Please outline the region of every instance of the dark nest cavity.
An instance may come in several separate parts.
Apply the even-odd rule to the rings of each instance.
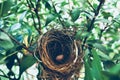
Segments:
[[[71,37],[60,31],[55,31],[57,30],[50,32],[49,32],[43,35],[47,38],[46,47],[45,46],[46,50],[46,51],[51,60],[56,64],[63,64],[67,62],[68,62],[69,58],[70,60],[70,55],[73,51],[73,39],[72,41]],[[62,60],[58,61],[56,59],[57,55],[58,57],[59,55],[63,55],[64,56]]]
[[[74,40],[69,34],[69,32],[62,30],[64,31],[58,30],[53,29],[53,30],[48,31],[39,38],[38,43],[38,50],[40,57],[41,62],[42,60],[42,65],[44,69],[44,73],[45,72],[42,76],[46,76],[46,79],[48,75],[52,78],[54,78],[51,80],[70,80],[68,79],[62,79],[65,76],[69,78],[73,75],[74,72],[74,75],[78,74],[80,69],[81,69],[82,64],[82,60],[83,54],[80,46],[79,41]],[[60,55],[63,55],[64,57],[62,59],[58,60],[55,58]],[[59,79],[54,79],[58,77],[61,79]]]

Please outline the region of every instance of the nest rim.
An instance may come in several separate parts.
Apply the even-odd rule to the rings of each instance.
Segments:
[[[48,36],[50,35],[46,35],[47,33],[51,33],[50,32],[49,30],[48,32],[41,37],[38,41],[38,48],[40,49],[38,49],[41,60],[44,65],[51,70],[55,71],[56,72],[67,74],[71,72],[75,72],[74,71],[76,68],[76,66],[73,66],[79,63],[80,64],[79,62],[81,62],[82,56],[77,54],[73,55],[74,53],[78,53],[78,50],[76,48],[80,47],[75,44],[77,44],[76,40],[73,40],[72,49],[73,49],[71,55],[70,53],[70,58],[69,58],[67,62],[66,60],[66,63],[58,65],[55,64],[47,54],[48,53],[46,49],[46,45],[47,45],[49,41],[48,39],[49,39],[49,37],[45,37],[45,35]],[[62,33],[66,35],[66,33],[63,31],[58,30],[54,30],[52,31],[57,31]],[[68,34],[67,35],[71,40],[72,40]],[[48,40],[48,41],[48,42],[44,42],[46,41]],[[82,53],[81,51],[80,53]],[[42,40],[43,39],[45,40]]]

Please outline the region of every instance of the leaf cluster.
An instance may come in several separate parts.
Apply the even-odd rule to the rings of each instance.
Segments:
[[[36,49],[38,37],[40,36],[47,31],[53,29],[62,29],[60,30],[66,29],[74,32],[74,38],[81,41],[82,49],[84,52],[84,61],[85,73],[84,80],[119,80],[120,78],[120,35],[120,15],[119,11],[120,9],[118,5],[116,4],[120,3],[118,0],[106,1],[108,0],[58,0],[60,1],[52,0],[1,0],[0,3],[0,80],[18,80],[22,79],[22,74],[26,73],[27,75],[27,69],[37,62],[33,55]],[[38,73],[40,76],[41,72],[41,68],[38,67]],[[3,66],[6,68],[1,68],[1,66]],[[17,72],[16,70],[17,67]]]

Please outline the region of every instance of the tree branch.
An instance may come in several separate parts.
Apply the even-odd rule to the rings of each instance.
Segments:
[[[105,27],[102,29],[100,31],[99,39],[101,39],[103,33],[106,29],[108,26],[108,22]]]
[[[37,18],[38,18],[38,22],[40,33],[41,34],[42,33],[41,30],[41,22],[38,12],[39,7],[40,3],[40,0],[38,0],[37,4],[36,5],[36,12],[35,10],[36,14]]]
[[[95,13],[95,15],[96,17],[99,13],[100,9],[104,3],[104,0],[100,0],[100,2]]]
[[[10,78],[3,72],[4,71],[0,69],[0,73],[1,71],[3,75],[0,75],[1,76],[8,78]]]
[[[87,31],[89,32],[95,27],[93,27],[95,20],[99,13],[100,9],[102,6],[103,3],[104,5],[104,0],[100,0],[100,2],[96,10],[95,10],[93,19],[91,21],[90,25],[88,27]],[[86,36],[83,42],[83,44],[85,44],[87,40],[88,36],[87,38]],[[82,46],[82,50],[83,48],[85,46]]]
[[[41,31],[41,21],[38,13],[38,9],[40,4],[40,0],[38,0],[36,5],[36,9],[35,7],[34,9],[38,22],[39,28],[37,29],[39,32],[39,34],[43,33]],[[30,0],[30,1],[31,1],[32,0]]]
[[[57,15],[58,19],[60,22],[63,28],[65,28],[65,26],[61,19],[62,18],[58,15],[60,14],[58,13],[52,0],[50,1],[52,1],[52,5],[54,10]]]
[[[95,12],[96,11],[89,1],[87,0],[87,2],[93,10]]]
[[[0,76],[7,78],[9,78],[11,80],[13,79],[11,78],[5,74],[3,70],[0,69],[0,73],[1,71],[3,75],[0,74]]]
[[[9,38],[17,44],[22,46],[24,49],[28,51],[28,52],[33,54],[34,52],[29,50],[23,43],[19,43],[15,38],[6,32],[2,29],[0,27],[0,31],[1,31],[9,36]]]
[[[32,11],[31,12],[31,13],[33,20],[34,26],[38,33],[41,34],[41,25],[40,18],[38,12],[38,7],[35,8],[31,0],[27,1],[29,0],[26,0],[30,10],[33,10],[34,10],[35,13],[38,20],[39,29],[38,27],[37,29],[37,24],[36,24],[34,15],[33,15]],[[38,4],[40,0],[38,0],[37,4]]]

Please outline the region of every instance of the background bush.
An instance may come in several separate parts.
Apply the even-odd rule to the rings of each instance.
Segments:
[[[84,70],[85,77],[82,77],[82,79],[87,80],[120,80],[120,62],[119,64],[120,56],[120,4],[119,6],[120,2],[119,0],[57,0],[4,0],[0,0],[0,80],[28,80],[29,78],[33,80],[37,80],[39,74],[41,74],[41,68],[39,64],[36,59],[32,55],[34,54],[36,47],[37,43],[36,42],[40,35],[51,29],[66,29],[71,30],[76,32],[75,38],[82,41],[81,45],[84,52],[84,64],[85,72]],[[34,70],[35,72],[36,73],[32,74]],[[34,67],[30,68],[28,68],[32,66]]]

